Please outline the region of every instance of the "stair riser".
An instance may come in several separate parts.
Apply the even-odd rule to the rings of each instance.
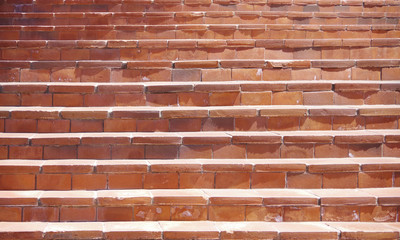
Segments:
[[[112,25],[106,30],[91,30],[82,28],[75,30],[71,27],[64,29],[49,29],[42,31],[33,30],[29,31],[25,30],[21,27],[15,26],[16,30],[0,28],[0,32],[3,40],[111,40],[118,39],[122,40],[129,39],[295,39],[300,38],[313,39],[336,38],[343,38],[347,39],[354,38],[400,38],[400,30],[388,29],[390,30],[361,30],[346,30],[344,25],[343,30],[333,30],[329,31],[319,30],[293,30],[292,26],[286,27],[282,30],[262,29],[253,30],[243,29],[236,30],[236,26],[233,26],[232,29],[222,29],[216,30],[211,27],[211,29],[197,30],[198,29],[186,30],[145,30],[147,29],[140,30],[140,26],[135,26],[136,29],[123,30],[115,29]],[[118,27],[123,28],[124,26]]]
[[[0,190],[83,190],[90,189],[95,190],[118,189],[163,189],[214,188],[218,189],[225,188],[255,189],[262,188],[306,188],[310,189],[327,188],[363,188],[386,187],[400,187],[400,171],[393,172],[389,171],[381,172],[328,172],[326,173],[304,172],[285,170],[279,170],[268,172],[235,172],[225,171],[214,172],[210,171],[206,172],[173,172],[121,173],[117,172],[111,173],[100,173],[72,174],[67,172],[53,173],[9,174],[0,174]]]
[[[399,129],[399,116],[377,116],[373,117],[353,116],[324,116],[292,117],[288,117],[246,117],[200,118],[196,117],[192,118],[176,119],[161,118],[159,119],[140,119],[136,118],[124,119],[113,118],[92,120],[82,119],[0,119],[0,132],[15,133],[56,133],[99,132],[151,132],[155,131],[166,132],[186,132],[209,131],[259,131],[302,130],[306,131],[313,130],[352,130],[375,129]]]
[[[113,12],[136,12],[173,11],[224,11],[241,10],[246,11],[250,10],[267,11],[303,11],[308,12],[312,11],[317,12],[329,12],[333,11],[344,12],[367,12],[372,8],[379,12],[387,11],[387,6],[394,12],[399,12],[400,8],[397,1],[391,1],[386,6],[384,2],[378,1],[353,1],[349,2],[341,1],[304,1],[298,0],[290,1],[256,1],[247,3],[246,1],[190,1],[154,1],[154,5],[149,0],[145,0],[137,3],[117,2],[112,4],[102,1],[96,1],[85,4],[74,4],[74,1],[66,1],[65,4],[59,2],[52,4],[45,2],[34,3],[29,1],[21,1],[17,6],[13,5],[19,1],[1,5],[3,11],[18,12]]]
[[[125,69],[121,67],[111,68],[106,63],[104,67],[99,66],[91,68],[75,68],[76,63],[72,62],[69,67],[54,68],[45,66],[37,68],[33,67],[31,69],[29,62],[23,63],[25,67],[11,69],[5,66],[3,61],[0,71],[0,81],[5,82],[99,82],[146,82],[151,81],[172,82],[170,81],[178,82],[223,81],[276,81],[299,80],[363,80],[367,79],[372,80],[399,80],[400,67],[379,67],[373,68],[363,67],[341,68],[320,68],[318,67],[292,68],[213,68],[207,70],[214,70],[216,73],[204,74],[206,70],[196,69],[173,69],[169,68],[159,69]],[[122,63],[117,62],[118,65],[122,65]],[[58,63],[53,62],[53,65]]]
[[[351,156],[354,157],[398,157],[400,147],[400,143],[350,144],[321,144],[304,143],[300,144],[251,144],[205,145],[103,145],[42,146],[38,145],[34,146],[27,145],[15,146],[0,146],[0,159],[102,159],[175,159],[204,158],[208,159],[227,158],[249,159],[254,158],[320,158],[333,157],[342,158]]]
[[[80,48],[72,49],[43,48],[37,49],[29,49],[13,48],[1,49],[2,54],[0,60],[28,60],[37,61],[44,60],[48,61],[69,60],[151,60],[167,60],[171,61],[176,60],[214,60],[235,58],[236,59],[334,59],[368,59],[372,58],[379,59],[400,59],[400,47],[367,47],[351,48],[347,47],[337,48],[333,47],[325,48],[295,48],[267,49],[255,46],[246,48],[233,48],[228,47],[214,48],[196,48],[174,49],[166,49],[162,48],[156,49],[140,48],[120,49],[116,48],[110,49],[84,49]]]
[[[137,13],[136,16],[119,16],[114,12],[114,16],[101,14],[96,15],[94,14],[62,14],[62,16],[49,14],[42,16],[35,14],[31,15],[27,14],[22,18],[18,13],[5,16],[0,15],[0,21],[1,25],[27,25],[31,26],[40,25],[127,25],[135,24],[140,25],[188,24],[301,24],[324,25],[326,24],[331,25],[386,24],[398,24],[398,19],[393,14],[375,13],[375,17],[369,17],[361,12],[349,13],[349,17],[339,13],[329,13],[329,16],[321,14],[315,14],[311,12],[305,13],[299,12],[284,13],[273,15],[269,12],[256,12],[246,15],[239,12],[219,12],[213,16],[206,12],[201,12],[191,15],[190,13],[182,14],[178,12],[170,12],[167,16],[163,16],[161,12],[158,16],[151,15],[144,13]]]

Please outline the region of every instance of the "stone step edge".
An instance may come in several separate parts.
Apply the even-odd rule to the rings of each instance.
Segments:
[[[268,188],[250,189],[146,189],[100,190],[70,190],[64,191],[44,190],[31,190],[27,191],[15,190],[4,190],[0,191],[0,206],[34,206],[38,207],[51,206],[85,206],[110,207],[144,205],[176,205],[183,206],[187,205],[194,206],[235,205],[258,206],[289,206],[293,205],[302,206],[332,206],[347,205],[370,206],[400,206],[400,188],[394,187],[392,188],[367,188],[345,189],[294,189],[280,188],[272,189]]]
[[[64,119],[95,119],[99,120],[103,119],[179,119],[194,118],[198,119],[209,118],[235,118],[258,117],[326,117],[333,116],[354,117],[359,116],[363,117],[396,116],[400,116],[400,105],[394,104],[392,105],[254,105],[214,106],[164,106],[158,107],[152,106],[112,107],[45,107],[23,106],[0,107],[0,119]]]
[[[244,132],[240,131],[213,131],[191,132],[118,132],[96,133],[0,133],[0,145],[12,146],[16,145],[35,146],[49,146],[54,145],[61,146],[92,145],[152,145],[210,145],[219,144],[223,145],[230,144],[234,145],[253,144],[313,144],[317,143],[328,144],[363,144],[367,145],[376,144],[384,144],[397,145],[400,141],[400,130],[394,129],[388,130],[352,130],[340,131],[336,130],[306,131],[270,131],[260,132],[248,131]]]
[[[242,59],[244,60],[194,60],[172,61],[123,61],[117,60],[103,61],[99,60],[53,61],[49,61],[11,60],[13,61],[0,60],[0,69],[19,68],[41,69],[52,68],[103,68],[126,69],[187,69],[247,69],[275,69],[290,68],[294,69],[298,68],[302,69],[307,68],[336,69],[363,68],[398,68],[400,65],[400,59],[341,59],[289,60]],[[257,75],[261,76],[261,72]]]
[[[0,82],[0,93],[63,93],[100,94],[123,93],[168,93],[191,92],[235,92],[239,91],[246,92],[255,92],[270,91],[274,92],[291,91],[301,91],[306,92],[329,91],[341,92],[352,91],[400,91],[400,81],[354,80],[350,81],[342,80],[322,80],[318,81],[312,80],[291,80],[289,81],[231,81],[183,82],[122,82],[118,83],[84,82]]]
[[[152,160],[126,160],[122,159],[104,160],[92,160],[88,159],[84,160],[71,159],[67,160],[23,160],[17,159],[0,161],[0,174],[32,174],[67,173],[80,174],[103,173],[174,173],[178,172],[187,173],[199,172],[203,173],[208,172],[297,172],[320,173],[379,172],[391,172],[400,171],[400,158],[390,157],[382,157],[380,158],[337,158],[293,159],[287,159],[280,161],[273,159],[196,159]]]
[[[188,238],[227,239],[291,239],[295,238],[312,239],[398,239],[400,234],[400,223],[377,223],[355,222],[282,222],[278,223],[262,222],[224,222],[202,221],[182,221],[178,222],[158,221],[150,221],[148,222],[97,222],[75,223],[68,222],[58,223],[34,222],[0,222],[0,238],[25,239],[52,239],[56,238],[65,239],[69,239],[72,235],[76,239],[118,239],[122,238],[137,239],[177,239]]]

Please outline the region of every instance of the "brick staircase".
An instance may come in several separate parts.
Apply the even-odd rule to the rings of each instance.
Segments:
[[[0,173],[0,239],[400,239],[400,183],[400,0],[55,0],[2,0],[0,4]]]

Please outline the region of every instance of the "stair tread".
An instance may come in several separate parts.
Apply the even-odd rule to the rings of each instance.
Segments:
[[[100,222],[74,223],[66,222],[62,223],[20,222],[4,222],[0,223],[1,228],[0,233],[0,237],[16,237],[27,236],[32,239],[52,238],[56,236],[62,239],[69,238],[73,233],[76,238],[113,238],[124,237],[154,239],[163,239],[163,237],[170,239],[176,239],[184,237],[193,237],[213,239],[230,239],[234,238],[238,239],[249,238],[275,238],[279,236],[282,239],[287,239],[295,237],[301,237],[311,239],[339,239],[339,236],[350,238],[394,239],[399,237],[400,225],[396,223],[338,222],[291,222],[293,223],[281,222],[274,223],[266,222],[228,222],[200,221],[196,222],[190,221],[169,222],[163,221],[149,222]]]
[[[264,205],[268,206],[275,205],[286,205],[284,206],[296,205],[300,206],[307,205],[318,205],[322,206],[339,205],[371,205],[394,206],[398,205],[400,201],[400,188],[363,188],[359,189],[146,189],[102,190],[93,191],[89,190],[78,190],[60,191],[48,190],[44,191],[40,190],[21,191],[1,190],[0,205],[7,206],[19,205],[30,206],[113,206],[122,206],[139,204],[150,205]]]

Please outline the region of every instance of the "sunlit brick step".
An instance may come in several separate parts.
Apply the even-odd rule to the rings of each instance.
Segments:
[[[0,132],[17,133],[46,133],[56,132],[60,133],[77,132],[186,132],[209,131],[246,131],[301,130],[347,130],[378,129],[397,130],[399,126],[400,105],[375,105],[311,106],[283,105],[281,106],[234,106],[202,107],[88,107],[79,108],[69,107],[0,107]],[[285,98],[290,96],[281,96]]]
[[[334,1],[328,0],[258,0],[252,1],[230,0],[188,0],[184,1],[180,0],[161,0],[117,1],[91,0],[77,3],[71,0],[61,1],[37,1],[11,0],[9,1],[3,1],[0,9],[3,11],[18,12],[24,11],[29,12],[114,12],[112,11],[120,12],[139,11],[137,12],[166,11],[228,11],[237,10],[282,11],[305,11],[303,12],[316,11],[328,12],[335,11],[355,11],[359,12],[380,11],[386,11],[397,12],[400,10],[398,0],[392,0],[381,1],[371,0],[360,0],[344,1],[338,0]]]
[[[61,60],[65,61],[78,60],[121,60],[125,61],[150,60],[166,60],[173,61],[186,60],[255,59],[344,59],[396,59],[400,58],[400,38],[378,38],[368,39],[363,39],[277,39],[273,40],[267,39],[246,39],[216,40],[212,39],[196,40],[97,40],[48,40],[6,40],[0,41],[0,49],[2,54],[0,60],[29,60],[38,61]]]
[[[112,40],[119,39],[123,40],[130,39],[287,39],[304,39],[343,38],[347,39],[352,38],[400,38],[400,25],[393,24],[385,25],[372,25],[368,24],[358,25],[320,25],[286,24],[175,24],[168,25],[66,25],[62,26],[44,25],[37,26],[21,25],[0,25],[0,33],[3,40]]]
[[[379,158],[345,158],[337,159],[333,158],[313,159],[286,159],[278,161],[274,159],[228,159],[146,160],[11,160],[0,160],[0,189],[5,190],[101,190],[110,189],[178,189],[201,188],[217,189],[226,188],[248,189],[271,188],[312,189],[325,188],[383,188],[400,187],[400,158]]]
[[[0,133],[0,159],[6,159],[151,159],[183,159],[204,158],[208,159],[231,158],[249,159],[256,158],[317,158],[376,157],[398,157],[400,149],[400,130],[359,130],[357,131],[309,131],[239,132],[213,132],[205,131],[201,132],[149,133],[68,133],[46,134],[22,133]]]
[[[149,25],[172,24],[261,24],[336,24],[340,25],[355,24],[399,24],[398,20],[400,16],[400,12],[320,12],[280,11],[261,11],[254,10],[250,11],[204,11],[154,12],[55,12],[0,12],[0,24],[3,25],[113,25],[117,24],[121,25],[140,24]]]
[[[147,190],[143,189],[138,190],[66,191],[0,191],[0,220],[5,221],[141,221],[145,220],[200,221],[204,220],[219,221],[268,221],[272,222],[315,221],[329,221],[396,222],[400,200],[400,188],[367,188],[365,189],[317,189],[311,190],[289,189],[199,189]]]
[[[147,222],[98,222],[76,223],[67,222],[59,223],[54,222],[50,223],[34,222],[4,222],[0,223],[0,239],[70,239],[72,235],[76,239],[119,239],[123,238],[134,239],[187,239],[191,238],[202,239],[280,239],[284,240],[295,239],[325,239],[336,240],[353,239],[395,239],[399,238],[400,226],[398,223],[342,222],[282,222],[278,223],[264,222],[248,222],[180,221],[171,222],[167,221],[151,221]]]
[[[219,106],[252,105],[276,105],[280,104],[309,105],[355,105],[400,104],[400,81],[290,81],[270,81],[266,82],[252,81],[217,82],[206,80],[218,79],[218,73],[204,69],[201,71],[204,82],[167,82],[115,83],[69,83],[47,82],[0,82],[0,106],[62,106],[66,107],[121,106]]]
[[[203,81],[203,75],[202,71],[209,70],[209,78],[205,77],[204,81],[210,80],[231,81],[262,81],[297,80],[399,80],[400,64],[400,59],[361,59],[351,60],[347,59],[321,60],[286,60],[243,59],[239,60],[199,60],[177,61],[90,61],[86,60],[78,61],[12,61],[4,60],[0,61],[1,82],[17,82],[21,81],[36,82],[48,82],[52,81],[59,82],[128,82],[173,81],[186,82]]]

